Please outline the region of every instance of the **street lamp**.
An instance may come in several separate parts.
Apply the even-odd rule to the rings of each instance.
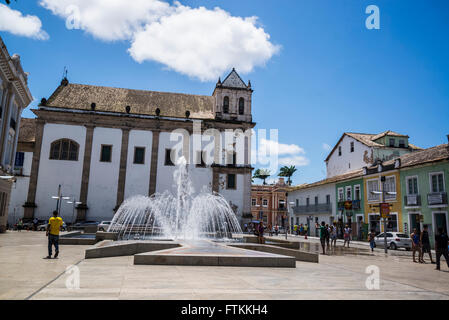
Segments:
[[[77,202],[75,198],[76,197],[65,197],[62,199],[66,200],[70,200],[66,202],[69,204],[70,204],[74,205],[72,207],[72,227],[75,222],[74,219],[75,212],[75,209],[77,205],[81,205],[83,203],[81,202]]]
[[[397,195],[397,192],[386,192],[385,189],[385,183],[386,179],[385,177],[381,177],[382,187],[382,191],[371,191],[371,193],[377,195],[381,195],[381,203],[379,206],[379,211],[384,223],[384,244],[385,254],[388,254],[388,250],[387,231],[387,219],[386,217],[382,217],[382,205],[385,204],[385,195]]]
[[[287,228],[286,231],[286,240],[288,240],[288,233],[289,232],[291,231],[291,224],[290,226],[291,221],[291,217],[290,212],[291,207],[292,207],[296,204],[293,202],[287,202],[287,205],[288,209],[287,207],[288,214],[287,219],[288,217],[288,224],[287,222],[288,227],[288,231],[287,233]]]

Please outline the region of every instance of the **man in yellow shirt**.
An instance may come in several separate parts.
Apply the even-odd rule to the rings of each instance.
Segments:
[[[52,253],[52,247],[54,244],[55,248],[55,254],[54,259],[58,258],[59,252],[59,236],[60,230],[63,225],[63,221],[61,217],[58,217],[58,213],[59,212],[55,211],[53,213],[53,217],[50,218],[49,221],[47,228],[48,246],[48,257],[45,259],[51,259]]]

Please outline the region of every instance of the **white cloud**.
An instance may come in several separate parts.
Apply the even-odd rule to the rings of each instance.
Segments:
[[[271,155],[276,154],[280,156],[284,155],[288,155],[305,154],[305,150],[299,146],[294,144],[282,144],[273,140],[261,139],[260,141],[259,148],[259,152],[264,152],[266,149]]]
[[[159,22],[155,22],[146,26],[144,31],[137,32],[129,50],[132,57],[139,62],[150,60],[159,62],[180,73],[196,77],[203,81],[215,80],[222,74],[233,67],[243,73],[251,72],[255,66],[264,64],[279,50],[269,41],[270,37],[262,28],[256,26],[256,17],[246,18],[234,17],[218,7],[211,11],[203,7],[194,9],[186,6],[179,5],[173,14],[162,17]]]
[[[41,40],[47,40],[49,37],[47,33],[42,29],[42,22],[38,17],[29,15],[24,16],[20,11],[14,10],[7,6],[0,3],[0,31],[8,32],[18,36],[22,36],[36,39]]]
[[[323,143],[322,146],[323,150],[327,151],[331,151],[332,149],[332,148],[329,144]]]
[[[107,41],[122,40],[130,40],[137,31],[142,30],[145,24],[155,21],[161,16],[168,13],[173,10],[168,3],[156,0],[134,0],[130,1],[116,0],[41,0],[40,5],[49,10],[54,14],[65,19],[75,28],[81,29],[99,39]]]
[[[84,30],[95,37],[106,41],[121,40],[129,40],[131,44],[128,51],[132,58],[140,63],[146,61],[156,61],[175,71],[204,81],[215,80],[226,71],[233,67],[237,68],[241,73],[251,72],[255,67],[263,65],[275,54],[279,51],[279,47],[270,43],[270,37],[262,27],[258,26],[256,17],[241,18],[232,16],[227,12],[219,8],[212,10],[202,7],[194,8],[175,2],[173,6],[161,0],[135,0],[131,1],[115,0],[41,0],[40,4],[57,15],[65,19],[74,26]]]
[[[295,155],[297,156],[284,157],[279,159],[279,165],[282,166],[294,166],[298,167],[307,166],[310,164],[310,160],[303,156]]]
[[[297,145],[293,144],[283,144],[273,140],[261,139],[258,146],[257,155],[257,162],[263,167],[269,165],[270,170],[274,172],[274,171],[278,170],[278,166],[293,166],[300,167],[309,165],[310,163],[309,159],[305,156],[306,152],[303,148]]]

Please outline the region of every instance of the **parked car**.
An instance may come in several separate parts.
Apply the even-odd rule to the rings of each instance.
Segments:
[[[38,225],[37,230],[38,231],[46,231],[47,227],[48,224],[46,223],[44,224],[42,224]],[[64,222],[62,227],[61,229],[62,231],[66,231],[67,230],[67,226],[65,222]]]
[[[396,250],[400,248],[404,248],[408,251],[410,251],[412,247],[412,242],[409,236],[405,234],[396,232],[387,232],[387,244],[388,248],[392,250]],[[384,247],[384,233],[382,233],[375,237],[375,241],[376,247]]]
[[[112,222],[113,221],[102,221],[98,226],[98,230],[102,232],[104,232],[108,230]]]
[[[93,221],[81,221],[83,222],[79,222],[74,225],[74,227],[80,227],[95,226],[95,225],[98,226],[99,224],[99,222]]]

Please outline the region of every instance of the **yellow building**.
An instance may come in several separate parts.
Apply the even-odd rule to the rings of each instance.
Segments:
[[[369,228],[370,230],[374,229],[376,233],[384,232],[384,224],[380,214],[380,203],[386,203],[390,204],[390,217],[387,222],[387,231],[394,232],[403,232],[402,209],[402,198],[400,184],[400,177],[399,170],[397,170],[397,163],[384,167],[380,161],[377,165],[369,168],[364,168],[364,186],[366,191],[364,194],[365,219],[369,224]]]

